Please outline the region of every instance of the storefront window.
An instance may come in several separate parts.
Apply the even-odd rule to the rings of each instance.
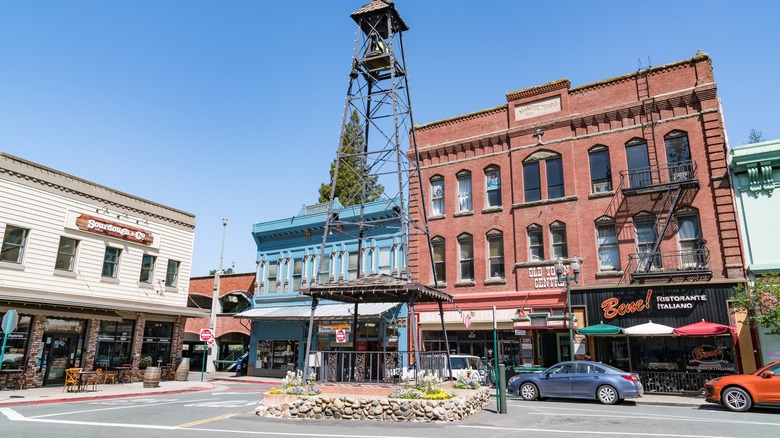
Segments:
[[[6,343],[2,363],[2,369],[17,369],[25,364],[26,353],[28,349],[29,339],[29,334],[31,326],[32,316],[19,316],[18,321],[17,328],[13,331],[9,333]]]
[[[130,320],[124,320],[120,322],[108,321],[101,321],[97,339],[95,362],[95,367],[107,368],[120,366],[131,363],[132,342],[134,325],[134,321]]]
[[[156,322],[147,321],[144,330],[143,340],[141,354],[141,362],[140,367],[144,368],[147,366],[157,366],[158,363],[165,364],[169,363],[171,358],[171,342],[173,330],[173,323]]]
[[[298,361],[298,348],[299,342],[295,340],[259,340],[257,344],[257,350],[256,355],[258,364],[256,369],[267,369],[290,370],[294,369],[297,365]]]

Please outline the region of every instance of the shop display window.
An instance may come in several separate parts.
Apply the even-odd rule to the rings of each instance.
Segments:
[[[9,334],[6,343],[2,363],[2,369],[16,369],[25,364],[26,353],[28,349],[29,336],[32,318],[31,316],[19,316],[16,329]]]
[[[134,325],[134,321],[130,320],[124,320],[119,322],[111,321],[101,321],[97,339],[95,362],[95,367],[107,368],[121,366],[125,364],[131,363],[132,344]]]
[[[173,330],[173,323],[157,322],[147,321],[144,330],[140,367],[144,368],[148,366],[156,366],[159,364],[168,364],[171,359],[171,341]]]
[[[257,344],[257,350],[256,355],[258,363],[258,369],[292,370],[296,368],[298,361],[298,350],[299,342],[292,340],[259,340]]]

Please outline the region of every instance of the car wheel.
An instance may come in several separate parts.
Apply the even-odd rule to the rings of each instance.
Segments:
[[[752,400],[748,392],[741,388],[737,387],[731,387],[724,391],[722,398],[722,404],[732,411],[744,412],[749,410],[752,406]]]
[[[607,385],[601,385],[597,390],[596,394],[598,399],[602,404],[611,405],[616,404],[619,399],[619,395],[617,391],[614,387]]]
[[[519,394],[524,400],[531,401],[538,399],[539,395],[538,388],[532,383],[525,382],[521,385],[519,389]]]

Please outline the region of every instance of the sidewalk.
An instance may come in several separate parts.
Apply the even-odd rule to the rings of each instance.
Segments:
[[[98,385],[97,391],[91,391],[78,393],[62,392],[62,386],[58,386],[18,390],[0,391],[0,408],[6,407],[52,403],[62,403],[128,397],[140,397],[159,394],[173,394],[196,391],[209,391],[233,382],[281,387],[282,378],[276,378],[245,376],[237,377],[231,372],[225,372],[205,373],[201,382],[201,372],[189,372],[189,381],[164,381],[156,388],[143,388],[143,382],[137,382],[129,384],[104,384]],[[702,397],[692,397],[668,395],[645,394],[642,398],[627,400],[625,404],[696,407],[707,404]],[[519,397],[507,396],[507,400],[520,400]],[[491,388],[491,396],[495,398],[495,388]]]
[[[0,407],[4,407],[50,403],[63,403],[77,401],[86,401],[126,397],[139,397],[160,394],[173,394],[186,392],[214,390],[219,386],[220,382],[241,381],[247,383],[264,384],[281,386],[281,379],[273,379],[250,377],[234,377],[235,373],[227,372],[205,373],[201,382],[201,373],[190,372],[188,381],[162,381],[157,388],[144,388],[143,382],[137,382],[126,384],[99,384],[96,391],[78,392],[80,393],[64,392],[62,386],[55,386],[18,390],[0,390]]]

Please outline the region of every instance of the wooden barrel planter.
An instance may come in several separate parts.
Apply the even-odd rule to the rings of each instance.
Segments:
[[[181,362],[178,367],[176,371],[176,381],[188,381],[188,376],[190,369],[190,358],[182,358]]]
[[[157,367],[147,367],[144,373],[143,384],[143,388],[158,388],[161,378],[161,368]]]

